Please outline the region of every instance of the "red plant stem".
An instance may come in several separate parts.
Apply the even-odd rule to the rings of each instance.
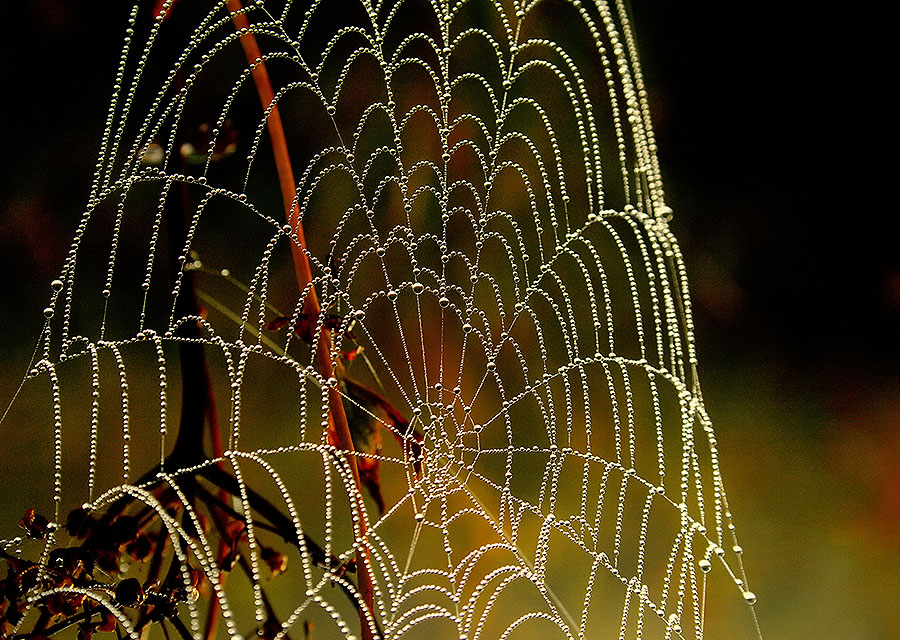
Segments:
[[[246,15],[240,12],[242,8],[240,0],[226,0],[237,30],[246,29],[239,37],[248,62],[253,66],[252,74],[263,109],[268,111],[267,123],[287,219],[297,241],[290,244],[296,279],[300,291],[309,290],[302,307],[305,313],[318,314],[321,309],[312,281],[311,268],[305,251],[306,243],[297,202],[295,198],[296,184],[278,105],[273,103],[274,91],[255,36],[249,29],[250,25]],[[329,420],[335,432],[339,446],[349,454],[347,458],[354,480],[359,507],[356,511],[360,537],[364,543],[357,548],[357,581],[360,597],[364,606],[359,608],[362,640],[373,640],[372,631],[365,616],[366,608],[374,618],[374,594],[369,568],[369,553],[367,545],[367,519],[363,502],[362,486],[350,431],[341,397],[337,385],[328,388]],[[316,357],[320,372],[326,380],[335,377],[331,354],[331,334],[323,326],[316,349]]]

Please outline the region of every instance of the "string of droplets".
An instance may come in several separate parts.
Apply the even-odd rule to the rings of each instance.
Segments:
[[[298,453],[318,453],[323,461],[324,553],[346,561],[360,544],[371,551],[377,607],[366,618],[387,637],[403,637],[431,618],[448,619],[460,638],[485,637],[507,591],[524,581],[536,591],[541,610],[518,614],[500,626],[501,638],[534,621],[547,621],[566,637],[587,637],[604,602],[595,592],[601,571],[625,588],[619,636],[651,634],[647,610],[664,637],[702,637],[707,574],[717,558],[752,605],[710,427],[699,390],[685,268],[668,222],[646,96],[624,4],[566,2],[580,29],[557,33],[585,43],[556,42],[547,1],[512,7],[499,1],[484,5],[500,27],[493,33],[467,15],[471,3],[440,4],[431,34],[401,20],[406,4],[361,4],[367,25],[341,24],[339,3],[257,2],[240,10],[252,23],[236,31],[224,3],[213,3],[144,105],[156,54],[180,10],[169,0],[148,26],[136,5],[130,16],[89,204],[46,312],[43,348],[32,375],[50,375],[53,391],[55,446],[54,522],[60,522],[63,459],[58,367],[90,353],[91,393],[87,504],[97,511],[126,494],[157,509],[179,555],[187,587],[191,558],[202,566],[232,637],[239,630],[197,513],[180,497],[200,536],[191,538],[145,488],[128,485],[133,449],[126,353],[144,344],[152,348],[157,367],[159,460],[161,479],[178,492],[177,479],[199,469],[165,469],[173,343],[191,341],[176,332],[186,321],[200,324],[205,347],[222,354],[230,387],[228,450],[206,464],[229,464],[238,484],[240,512],[246,516],[256,626],[266,621],[258,539],[240,460],[255,463],[273,480],[300,542],[305,599],[283,618],[282,636],[312,608],[321,608],[343,637],[353,637],[353,621],[324,587],[338,582],[355,594],[354,584],[318,567],[303,544],[305,530],[289,484],[273,464]],[[321,107],[331,131],[307,131],[306,143],[320,146],[305,156],[295,200],[304,223],[326,229],[305,248],[323,304],[354,321],[380,389],[424,432],[424,470],[419,477],[407,456],[381,451],[357,453],[398,474],[404,489],[361,540],[356,514],[365,507],[342,453],[327,442],[327,390],[341,381],[319,375],[311,352],[290,333],[279,342],[266,329],[270,301],[285,289],[277,257],[299,237],[248,192],[264,169],[267,118],[304,91]],[[203,242],[204,222],[224,201],[269,228],[238,313],[199,289],[214,315],[178,318],[175,305],[185,279],[159,283],[158,259],[170,195],[183,183],[196,195],[182,252],[169,258],[197,272],[202,264],[191,255]],[[243,409],[245,391],[265,382],[249,378],[248,367],[257,356],[282,366],[296,378],[301,442],[292,446],[240,448],[253,423]],[[271,48],[224,85],[199,176],[175,170],[192,97],[249,32]],[[132,335],[114,336],[108,313],[115,313],[123,236],[136,190],[159,185],[140,285],[141,312]],[[213,157],[231,115],[237,114],[256,67],[284,63],[301,78],[279,86],[272,104],[249,128],[247,164],[236,181],[215,173]],[[99,328],[74,329],[76,271],[83,240],[108,201],[115,203]],[[94,497],[101,480],[97,447],[101,435],[100,354],[112,353],[119,382],[123,484]],[[591,567],[581,596],[562,602],[566,561],[557,559],[562,538]],[[655,576],[648,568],[652,518],[662,508],[679,514]],[[355,201],[335,214],[319,203],[334,174],[346,175]],[[422,533],[439,532],[445,566],[412,569]],[[355,86],[354,64],[369,56],[377,62],[381,94]],[[470,515],[488,526],[485,541],[457,534],[456,525]],[[335,527],[336,506],[351,502],[351,545]],[[490,120],[471,109],[450,117],[456,100],[465,108],[483,90],[490,106]],[[392,540],[394,523],[409,518],[415,536],[409,545]],[[154,328],[154,290],[168,299],[167,322]],[[580,464],[577,497],[565,493],[565,471]],[[345,399],[389,430],[396,426],[344,393]],[[615,510],[610,546],[603,547],[604,512]],[[666,468],[680,468],[680,494],[666,486]],[[652,465],[641,467],[639,444],[653,442]],[[627,536],[638,539],[633,566],[624,559]],[[543,435],[523,431],[522,412],[542,427]],[[515,127],[528,113],[537,116],[535,131]],[[667,460],[666,441],[680,443],[678,461]],[[541,478],[537,492],[523,488],[522,475]],[[639,517],[629,516],[629,499],[641,494]],[[322,437],[306,438],[306,422],[319,423]],[[201,612],[190,605],[191,629],[198,634]],[[316,65],[307,50],[325,34]],[[368,143],[385,117],[391,131]],[[706,460],[701,462],[696,428],[705,436]],[[364,107],[354,127],[343,115]],[[406,77],[408,68],[423,70],[425,80]],[[435,133],[439,146],[417,150]],[[613,446],[603,453],[601,443],[611,430]],[[704,488],[703,473],[711,473],[712,494]],[[495,552],[507,559],[494,566],[487,561]],[[317,31],[330,16],[334,32]],[[345,53],[353,37],[365,43]],[[724,551],[727,528],[733,556]],[[650,419],[637,416],[649,404]]]

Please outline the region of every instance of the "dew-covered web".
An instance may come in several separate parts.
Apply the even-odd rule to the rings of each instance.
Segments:
[[[131,13],[90,197],[60,278],[53,282],[46,323],[26,387],[44,394],[52,453],[53,494],[22,520],[29,536],[3,541],[20,593],[5,593],[4,634],[24,633],[81,616],[80,628],[137,635],[154,625],[189,636],[448,638],[701,638],[707,614],[707,586],[752,604],[697,376],[686,272],[669,224],[644,86],[624,4],[571,0],[426,2],[422,0],[213,2],[139,3]],[[355,451],[339,436],[342,407]]]

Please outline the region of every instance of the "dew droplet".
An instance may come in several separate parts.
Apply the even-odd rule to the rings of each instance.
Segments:
[[[48,307],[43,310],[43,315],[48,319],[52,318],[54,314],[54,311],[52,307]]]
[[[757,596],[751,591],[744,591],[743,596],[746,602],[751,605],[755,604],[757,600]]]
[[[58,279],[56,279],[51,282],[51,287],[54,291],[58,291],[62,289],[63,285],[62,281]]]
[[[446,296],[442,296],[439,300],[439,305],[443,308],[447,308],[450,304],[450,300]]]
[[[712,566],[711,562],[708,559],[704,558],[697,563],[700,569],[703,573],[707,573],[711,570]]]
[[[424,289],[425,288],[423,284],[419,282],[415,282],[411,287],[414,293],[418,295],[422,293]]]

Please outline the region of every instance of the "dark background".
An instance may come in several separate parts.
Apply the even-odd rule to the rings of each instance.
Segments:
[[[691,284],[704,395],[717,429],[724,473],[765,638],[885,638],[900,634],[900,400],[900,261],[895,160],[886,160],[896,138],[887,93],[894,75],[883,62],[890,40],[880,33],[878,15],[826,13],[822,7],[634,0],[632,8],[675,232],[685,253]],[[129,3],[85,3],[61,0],[32,0],[5,6],[2,77],[6,112],[0,134],[0,270],[6,278],[0,308],[0,352],[4,364],[0,388],[4,407],[26,367],[49,294],[48,282],[57,276],[88,194]]]

